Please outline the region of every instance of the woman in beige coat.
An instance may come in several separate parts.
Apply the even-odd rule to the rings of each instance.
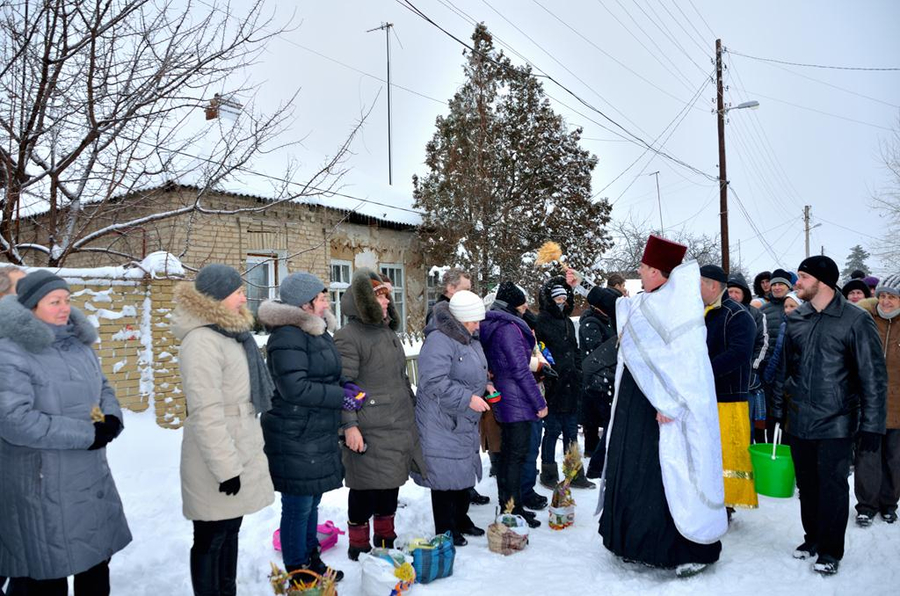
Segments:
[[[243,284],[237,271],[228,266],[213,264],[200,270],[193,285],[183,284],[177,288],[173,332],[181,340],[180,367],[188,414],[184,423],[181,465],[183,514],[194,523],[194,540],[190,561],[192,583],[195,595],[231,595],[236,593],[236,575],[239,531],[243,516],[260,510],[274,502],[274,491],[263,449],[263,436],[257,415],[271,407],[272,383],[252,336],[253,315],[247,310]]]

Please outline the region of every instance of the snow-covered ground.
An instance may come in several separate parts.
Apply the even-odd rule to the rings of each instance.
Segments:
[[[425,595],[479,594],[524,596],[542,594],[590,595],[603,594],[750,594],[757,596],[812,594],[819,596],[834,594],[897,594],[900,589],[900,523],[890,526],[878,519],[870,529],[848,526],[845,557],[839,575],[825,579],[811,572],[811,562],[794,560],[790,553],[802,540],[798,498],[781,500],[762,497],[758,511],[740,511],[724,540],[721,560],[709,571],[689,580],[675,580],[672,573],[622,563],[602,548],[594,515],[597,491],[576,490],[575,496],[578,502],[575,526],[560,532],[547,528],[545,511],[541,513],[542,527],[532,531],[530,545],[523,552],[507,557],[488,552],[486,538],[470,538],[468,546],[458,549],[453,577],[425,585],[415,585],[411,593]],[[188,562],[192,536],[192,524],[182,517],[178,465],[182,432],[158,428],[150,411],[141,414],[125,413],[125,433],[108,447],[108,455],[134,537],[134,542],[111,560],[112,594],[176,596],[191,594]],[[244,519],[241,535],[238,580],[241,595],[271,595],[267,580],[271,561],[281,564],[280,554],[273,550],[270,536],[279,523],[280,505],[276,495],[276,504]],[[401,501],[407,505],[397,513],[398,533],[433,531],[429,492],[409,482],[400,490]],[[338,590],[342,596],[361,594],[359,564],[346,559],[347,536],[342,536],[337,547],[324,554],[325,562],[347,573]],[[346,488],[326,494],[322,500],[320,521],[330,519],[346,528]],[[496,499],[496,481],[486,477],[477,488],[492,499],[492,505],[472,508],[469,515],[483,528],[492,521]]]

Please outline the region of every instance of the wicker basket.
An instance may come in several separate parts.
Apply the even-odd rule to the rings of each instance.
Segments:
[[[334,579],[330,574],[324,576],[307,569],[299,569],[289,573],[285,572],[277,577],[275,581],[282,580],[278,582],[282,587],[282,591],[276,591],[276,594],[285,594],[288,596],[338,596]]]

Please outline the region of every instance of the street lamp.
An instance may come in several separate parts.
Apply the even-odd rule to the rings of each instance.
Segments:
[[[725,108],[726,113],[732,110],[739,109],[758,109],[760,104],[755,100],[750,100],[752,101],[743,102],[739,105]]]
[[[755,100],[744,102],[736,106],[725,107],[724,102],[722,54],[723,50],[721,40],[717,38],[716,43],[717,102],[718,139],[719,157],[720,209],[720,227],[722,258],[722,267],[726,273],[730,272],[728,224],[727,189],[725,142],[725,114],[729,111],[736,109],[755,109],[759,107],[759,102]]]

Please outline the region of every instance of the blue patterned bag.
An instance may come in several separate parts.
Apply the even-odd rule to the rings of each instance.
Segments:
[[[438,579],[452,576],[455,556],[455,549],[450,531],[444,534],[437,535],[428,542],[416,541],[408,545],[405,549],[413,556],[413,566],[416,572],[416,582],[426,584]]]

